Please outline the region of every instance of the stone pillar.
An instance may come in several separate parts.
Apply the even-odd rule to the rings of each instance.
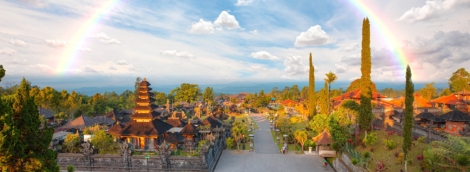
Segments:
[[[154,151],[155,149],[155,145],[154,144],[155,140],[154,142],[155,138],[150,138],[149,137],[148,148],[150,151]]]

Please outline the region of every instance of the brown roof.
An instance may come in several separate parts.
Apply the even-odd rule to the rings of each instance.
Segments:
[[[470,95],[470,91],[468,91],[465,89],[464,89],[460,91],[453,94],[460,95]]]
[[[84,129],[86,127],[92,126],[96,124],[99,124],[99,122],[98,122],[92,118],[87,116],[81,115],[81,116],[69,122],[62,127],[63,128],[67,128]]]
[[[197,131],[195,126],[189,122],[189,123],[184,126],[184,127],[180,132],[180,134],[187,135],[194,135],[198,133],[198,131]]]
[[[342,95],[331,99],[331,100],[338,101],[346,99],[360,99],[361,92],[361,88],[358,88],[358,89],[345,93]],[[383,98],[387,97],[376,92],[372,91],[372,99]]]
[[[222,123],[217,119],[213,116],[210,116],[208,117],[200,123],[202,123],[204,125],[211,125],[211,128],[221,127],[222,125]]]
[[[121,130],[124,128],[124,125],[120,124],[117,124],[112,127],[108,129],[108,134],[116,135],[120,135]]]
[[[166,132],[172,128],[174,127],[160,120],[156,119],[154,120],[150,122],[140,122],[132,121],[130,122],[121,130],[120,135],[123,136],[151,136],[155,137],[160,135]]]
[[[184,138],[181,134],[177,133],[167,133],[169,134],[165,136],[164,139],[166,142],[171,143],[179,143],[184,142]]]
[[[145,80],[147,79],[145,77],[143,80],[139,85],[142,86],[150,86],[151,84]]]
[[[324,131],[316,137],[316,141],[317,145],[326,144],[332,144],[333,141],[332,140],[330,134],[326,131]]]
[[[443,119],[429,112],[425,111],[426,112],[423,112],[417,115],[415,118],[419,118],[424,119],[431,121],[438,122],[446,122]]]
[[[173,126],[174,127],[182,127],[186,125],[186,123],[182,121],[178,118],[175,118],[171,117],[167,119],[166,122],[167,123]]]
[[[41,107],[38,107],[39,111],[39,114],[43,116],[44,116],[45,119],[49,119],[54,118],[54,113],[52,111],[45,109]]]

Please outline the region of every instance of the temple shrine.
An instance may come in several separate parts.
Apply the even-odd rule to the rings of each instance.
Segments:
[[[108,133],[114,135],[115,137],[127,142],[133,145],[135,149],[148,150],[155,150],[155,146],[163,141],[164,136],[173,126],[163,121],[158,118],[160,114],[153,110],[156,105],[154,104],[155,100],[153,97],[153,93],[151,92],[150,83],[146,81],[145,77],[139,85],[136,101],[135,100],[136,105],[133,109],[132,115],[130,116],[131,120],[124,126],[116,125],[109,129]]]

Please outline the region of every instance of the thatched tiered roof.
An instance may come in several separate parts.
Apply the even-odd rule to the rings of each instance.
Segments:
[[[206,119],[201,122],[203,126],[204,125],[209,125],[212,127],[210,128],[222,127],[222,123],[216,118],[213,116],[208,116]]]
[[[416,118],[426,119],[427,120],[435,122],[445,122],[444,119],[440,118],[439,116],[435,116],[435,115],[431,113],[426,111],[427,112],[423,112],[417,115]]]
[[[438,117],[447,121],[464,122],[470,122],[470,116],[467,114],[461,111],[457,110],[453,110]]]
[[[323,131],[323,132],[314,138],[314,141],[315,139],[317,145],[321,145],[332,144],[333,142],[331,138],[331,136],[327,131]]]
[[[174,127],[160,120],[156,119],[155,119],[150,122],[138,122],[131,120],[133,121],[130,122],[121,130],[120,135],[123,136],[148,136],[155,137],[160,135],[166,132],[172,128]]]
[[[198,132],[195,126],[189,122],[189,123],[184,126],[184,127],[180,132],[180,134],[185,135],[194,135],[198,133]]]

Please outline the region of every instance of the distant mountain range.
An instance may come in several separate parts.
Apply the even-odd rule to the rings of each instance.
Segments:
[[[258,92],[262,89],[267,93],[271,91],[275,86],[280,90],[284,89],[286,86],[290,87],[295,84],[298,84],[300,91],[303,87],[308,85],[308,82],[289,82],[265,83],[243,82],[238,82],[236,83],[223,84],[203,85],[199,85],[202,91],[208,86],[213,88],[215,93],[233,94],[242,92],[246,92],[251,93]],[[105,92],[115,92],[120,94],[126,90],[134,91],[134,86],[118,86],[96,87],[84,87],[67,90],[72,91],[73,90],[80,93],[91,96],[97,93],[103,94]],[[375,83],[378,90],[386,88],[391,88],[400,90],[405,88],[405,83],[382,83],[378,82],[380,83]],[[173,89],[180,85],[151,85],[153,91],[163,92],[167,94]],[[345,91],[351,82],[340,81],[332,84],[332,89],[343,88]],[[435,83],[435,87],[443,89],[448,87],[447,83]],[[317,91],[323,88],[324,82],[317,82],[315,83]],[[418,90],[423,87],[426,83],[415,83],[415,90]]]

